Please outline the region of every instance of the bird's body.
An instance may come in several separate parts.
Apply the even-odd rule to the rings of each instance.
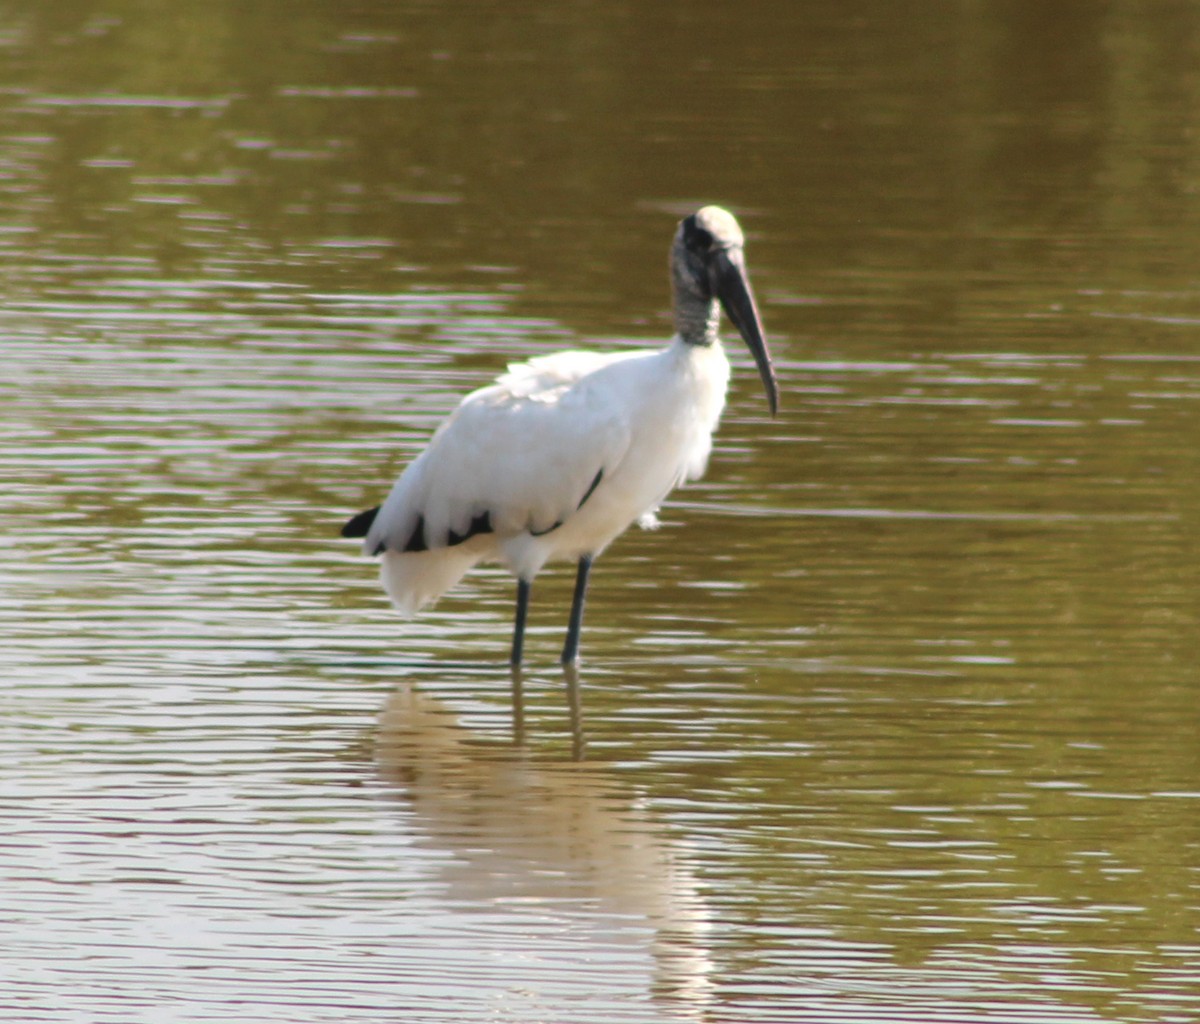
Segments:
[[[514,365],[494,383],[467,395],[434,435],[426,449],[403,471],[383,505],[353,518],[342,531],[346,536],[363,536],[365,553],[382,556],[381,575],[394,606],[409,616],[436,599],[479,562],[501,561],[520,581],[512,661],[520,662],[530,582],[549,561],[578,561],[579,577],[564,661],[575,659],[587,572],[593,559],[635,520],[650,525],[658,505],[675,486],[702,475],[724,402],[730,369],[716,332],[716,296],[711,292],[690,304],[680,290],[682,225],[674,253],[677,335],[666,348],[613,353],[561,352]],[[757,336],[758,348],[750,341],[774,407],[774,384],[749,290],[740,274],[740,231],[730,214],[709,206],[683,224],[708,216],[699,229],[711,244],[718,228],[735,234],[723,251],[736,248],[741,294],[739,326]]]
[[[402,475],[378,513],[365,540],[366,550],[382,553],[382,576],[389,596],[401,611],[409,615],[435,600],[478,561],[501,561],[516,577],[532,580],[547,562],[597,555],[635,520],[650,518],[663,498],[678,484],[702,475],[723,401],[730,368],[720,347],[698,349],[677,341],[664,350],[604,354],[567,351],[511,367],[497,382],[466,396],[415,462]],[[420,518],[426,552],[407,551]],[[486,512],[490,531],[466,535]]]

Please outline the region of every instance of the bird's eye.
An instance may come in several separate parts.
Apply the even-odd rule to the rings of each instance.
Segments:
[[[684,240],[687,247],[693,251],[708,252],[712,247],[714,240],[712,233],[701,227],[697,223],[694,215],[686,219],[684,227]]]

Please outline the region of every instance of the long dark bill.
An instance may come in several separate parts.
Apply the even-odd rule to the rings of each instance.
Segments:
[[[771,416],[776,415],[778,407],[778,388],[756,304],[750,286],[741,252],[735,249],[717,254],[713,267],[715,271],[714,291],[727,315],[739,331],[754,358],[767,395]]]

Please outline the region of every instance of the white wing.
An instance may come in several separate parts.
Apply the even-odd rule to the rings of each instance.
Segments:
[[[435,434],[426,450],[402,473],[375,520],[363,545],[367,553],[417,551],[453,545],[476,533],[491,531],[500,537],[552,530],[579,507],[604,474],[611,472],[628,448],[631,432],[618,384],[605,369],[650,353],[637,352],[613,354],[562,352],[513,366],[493,384],[468,395]]]
[[[585,376],[628,355],[636,353],[609,354],[571,349],[537,357],[522,363],[510,364],[494,385],[476,392],[489,391],[496,387],[504,389],[514,397],[530,397],[547,402]],[[468,395],[464,402],[475,396]]]

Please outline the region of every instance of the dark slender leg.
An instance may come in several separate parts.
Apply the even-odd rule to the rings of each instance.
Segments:
[[[525,627],[531,587],[530,582],[523,579],[518,579],[516,609],[510,663],[515,666],[522,662]]]
[[[564,664],[576,662],[579,654],[580,636],[588,579],[592,558],[586,554],[579,560],[568,630],[561,660]]]

